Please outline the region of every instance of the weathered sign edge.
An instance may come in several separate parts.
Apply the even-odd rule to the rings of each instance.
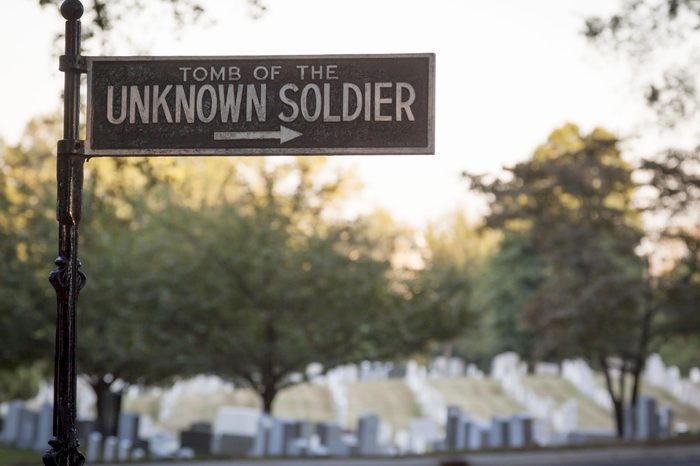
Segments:
[[[84,56],[87,67],[87,99],[86,136],[83,154],[88,157],[184,156],[222,156],[231,155],[240,156],[279,155],[435,155],[435,149],[435,53],[405,53],[403,54],[335,54],[313,55],[265,55],[231,56]],[[320,148],[259,148],[245,149],[237,148],[215,149],[124,149],[120,150],[92,148],[92,66],[95,61],[171,61],[180,60],[199,61],[245,59],[253,60],[282,59],[330,59],[332,58],[427,58],[429,62],[428,85],[428,144],[424,147],[394,147]]]

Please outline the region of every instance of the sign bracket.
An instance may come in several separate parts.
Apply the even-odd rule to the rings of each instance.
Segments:
[[[87,74],[87,62],[84,56],[78,55],[60,55],[59,58],[59,71],[66,72],[71,71],[83,74]]]

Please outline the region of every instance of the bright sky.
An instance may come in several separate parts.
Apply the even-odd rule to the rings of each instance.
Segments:
[[[360,211],[380,207],[388,209],[396,219],[420,227],[458,208],[475,215],[478,203],[467,194],[460,172],[497,172],[500,167],[526,158],[552,129],[570,120],[587,131],[600,124],[624,136],[638,136],[627,145],[630,157],[645,155],[682,136],[648,134],[642,124],[646,114],[640,98],[630,86],[630,74],[624,62],[600,55],[580,35],[584,16],[614,11],[616,0],[358,0],[264,0],[270,10],[259,20],[251,20],[245,0],[201,0],[208,12],[202,23],[177,32],[173,23],[150,9],[117,29],[111,53],[132,55],[139,49],[153,55],[249,55],[435,52],[436,57],[436,154],[432,156],[350,157],[334,158],[332,163],[355,168],[366,186],[353,208]],[[58,12],[39,8],[36,0],[13,0],[0,19],[1,60],[5,64],[0,75],[0,136],[9,143],[17,142],[27,121],[34,115],[58,110],[62,76],[57,70],[54,37],[64,27]]]

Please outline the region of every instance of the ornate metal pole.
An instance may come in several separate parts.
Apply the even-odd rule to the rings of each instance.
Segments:
[[[50,449],[42,456],[45,466],[82,466],[85,457],[78,451],[79,444],[76,433],[76,329],[75,325],[76,305],[79,292],[85,283],[85,275],[79,271],[78,250],[78,227],[81,215],[84,158],[83,153],[83,142],[79,138],[80,96],[80,76],[85,70],[80,54],[80,18],[83,13],[83,6],[79,0],[65,0],[59,9],[65,20],[65,55],[61,56],[59,69],[64,72],[64,139],[58,141],[57,156],[57,218],[59,226],[58,256],[55,262],[56,267],[50,272],[49,279],[57,293],[57,316],[55,350],[53,428],[53,438],[49,441]]]

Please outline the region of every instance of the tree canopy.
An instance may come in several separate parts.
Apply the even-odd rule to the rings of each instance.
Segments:
[[[530,159],[507,169],[508,176],[500,179],[489,179],[474,175],[467,175],[471,188],[488,196],[490,210],[485,225],[506,232],[507,238],[515,237],[542,264],[536,269],[534,285],[521,309],[521,318],[537,337],[534,350],[545,358],[586,357],[603,369],[614,405],[619,434],[622,435],[622,409],[627,402],[624,381],[628,372],[638,377],[646,357],[650,313],[645,301],[647,286],[644,261],[635,253],[643,236],[640,213],[631,200],[635,185],[632,180],[632,167],[622,159],[616,138],[606,130],[598,129],[583,136],[577,126],[569,124],[552,131],[546,143],[538,147]],[[612,373],[621,373],[618,390],[613,389]],[[522,266],[522,256],[514,255],[513,266]],[[613,361],[621,361],[613,369]],[[636,393],[630,403],[636,403]]]

